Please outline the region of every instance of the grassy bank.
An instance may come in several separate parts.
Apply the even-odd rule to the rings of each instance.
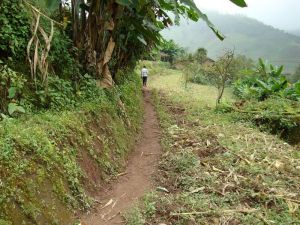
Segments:
[[[139,76],[132,74],[130,79],[113,90],[102,91],[97,98],[92,101],[83,103],[74,110],[57,112],[50,111],[33,115],[27,115],[18,119],[7,119],[1,122],[0,127],[0,225],[19,224],[73,224],[76,219],[76,213],[89,208],[93,203],[92,197],[101,186],[111,180],[118,173],[124,164],[127,154],[132,148],[142,120],[142,102]],[[124,104],[124,108],[120,106],[119,97]]]
[[[299,206],[300,202],[299,187],[300,156],[299,151],[275,136],[262,132],[254,125],[239,119],[237,114],[223,113],[214,110],[216,91],[212,87],[196,85],[189,85],[185,90],[181,72],[169,70],[168,75],[152,77],[151,87],[157,90],[155,101],[163,133],[162,141],[165,152],[159,166],[159,173],[156,177],[157,190],[147,195],[143,201],[127,215],[128,224],[152,224],[156,223],[190,225],[195,224],[300,224],[300,213]],[[227,90],[225,97],[228,101],[232,101],[231,93]]]

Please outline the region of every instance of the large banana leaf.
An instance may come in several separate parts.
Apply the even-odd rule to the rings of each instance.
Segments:
[[[224,40],[225,37],[215,26],[208,18],[206,14],[205,14],[200,10],[198,8],[193,0],[180,0],[180,2],[188,6],[196,12],[197,12],[199,16],[212,30],[217,36],[220,40]],[[246,7],[247,5],[244,0],[229,0],[232,2],[237,5],[241,7]]]
[[[200,10],[198,8],[193,0],[179,0],[179,2],[187,6],[193,10],[184,10],[179,8],[181,7],[177,4],[177,0],[174,0],[175,4],[172,4],[171,1],[161,0],[159,2],[162,7],[167,10],[173,11],[176,14],[177,18],[179,14],[187,13],[188,17],[193,20],[197,20],[198,15],[212,30],[217,36],[221,41],[225,38],[224,36],[214,25],[208,18],[206,14],[205,14]],[[137,8],[141,8],[142,4],[143,5],[149,4],[144,0],[116,0],[117,3],[124,6]],[[45,2],[47,6],[50,10],[58,7],[58,6],[61,1],[59,0],[40,0]],[[232,2],[237,5],[241,7],[246,7],[247,5],[244,0],[229,0]],[[196,16],[194,12],[196,12]]]
[[[257,81],[257,85],[262,89],[263,89],[264,92],[269,93],[272,91],[272,85],[268,83],[258,79]]]
[[[278,77],[282,74],[284,67],[285,66],[280,66],[275,73],[276,73],[277,78]]]
[[[240,7],[247,7],[247,5],[245,1],[243,0],[229,0]]]
[[[217,36],[220,40],[224,40],[225,36],[220,32],[218,30],[215,26],[208,18],[206,14],[205,14],[200,10],[198,8],[195,4],[193,0],[180,0],[180,2],[188,6],[196,12],[199,16],[212,30]]]

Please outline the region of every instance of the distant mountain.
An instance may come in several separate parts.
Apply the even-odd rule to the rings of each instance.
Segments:
[[[296,35],[300,37],[300,29],[298,30],[293,30],[287,31],[290,33]]]
[[[284,65],[286,69],[286,72],[294,72],[296,67],[300,64],[300,37],[266,25],[256,20],[244,16],[236,15],[225,15],[212,12],[207,15],[216,26],[226,37],[226,38],[222,43],[202,21],[196,23],[191,21],[182,21],[180,26],[174,26],[167,30],[163,30],[162,35],[167,39],[172,39],[183,47],[188,49],[190,51],[194,51],[200,47],[205,47],[208,51],[208,55],[212,58],[217,58],[226,49],[230,49],[234,48],[237,54],[243,54],[254,59],[261,57],[276,65]]]

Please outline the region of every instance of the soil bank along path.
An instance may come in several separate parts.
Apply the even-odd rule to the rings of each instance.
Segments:
[[[157,166],[162,149],[160,143],[160,130],[157,117],[151,98],[151,92],[146,89],[143,90],[144,100],[144,121],[142,129],[142,134],[136,145],[135,149],[129,157],[125,173],[116,181],[106,193],[102,193],[99,197],[99,200],[102,204],[97,207],[94,213],[85,216],[81,221],[81,225],[110,225],[125,224],[124,219],[122,215],[134,205],[140,197],[141,197],[152,188],[152,176],[157,169]]]

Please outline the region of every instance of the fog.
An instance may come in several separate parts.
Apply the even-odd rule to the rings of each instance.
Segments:
[[[288,31],[295,30],[300,30],[300,0],[246,0],[248,7],[246,8],[240,8],[236,6],[228,0],[195,0],[196,3],[203,12],[212,10],[227,14],[240,14],[245,15],[249,17],[254,18],[268,25],[284,30]]]

